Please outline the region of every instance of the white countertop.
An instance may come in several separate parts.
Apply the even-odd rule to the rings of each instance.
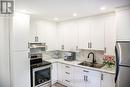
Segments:
[[[77,61],[79,60],[71,61],[66,61],[62,58],[58,59],[48,59],[44,60],[52,63],[58,62],[71,65],[83,68],[94,70],[107,73],[114,74],[115,74],[115,67],[109,68],[108,68],[105,66],[101,68],[95,68],[86,66],[78,65],[80,63],[84,61]]]

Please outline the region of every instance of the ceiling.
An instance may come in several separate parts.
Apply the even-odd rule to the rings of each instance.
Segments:
[[[118,7],[130,4],[130,0],[15,0],[16,2],[16,10],[19,11],[31,14],[32,15],[40,17],[46,19],[50,20],[54,20],[55,17],[55,20],[60,21],[76,18],[89,16],[98,14],[108,12],[114,11],[114,8],[117,7]],[[106,10],[101,10],[99,9],[103,6],[107,7],[106,8]],[[71,14],[76,13],[77,13],[77,16],[74,16]],[[58,19],[58,20],[56,19],[57,17]]]

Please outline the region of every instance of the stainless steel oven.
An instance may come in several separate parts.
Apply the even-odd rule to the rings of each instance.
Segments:
[[[34,68],[32,69],[33,77],[32,75],[33,79],[33,87],[50,87],[51,85],[51,65],[47,65],[45,66]]]

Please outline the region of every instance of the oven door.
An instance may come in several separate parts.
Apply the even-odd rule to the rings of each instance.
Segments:
[[[46,87],[50,87],[45,85],[51,85],[51,65],[46,65],[48,66],[44,66],[36,68],[33,69],[33,87],[41,87],[39,86]]]

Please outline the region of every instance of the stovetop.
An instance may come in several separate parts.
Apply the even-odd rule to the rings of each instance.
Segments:
[[[48,65],[52,64],[51,63],[46,61],[42,61],[42,62],[34,64],[31,64],[31,68],[36,68]]]

